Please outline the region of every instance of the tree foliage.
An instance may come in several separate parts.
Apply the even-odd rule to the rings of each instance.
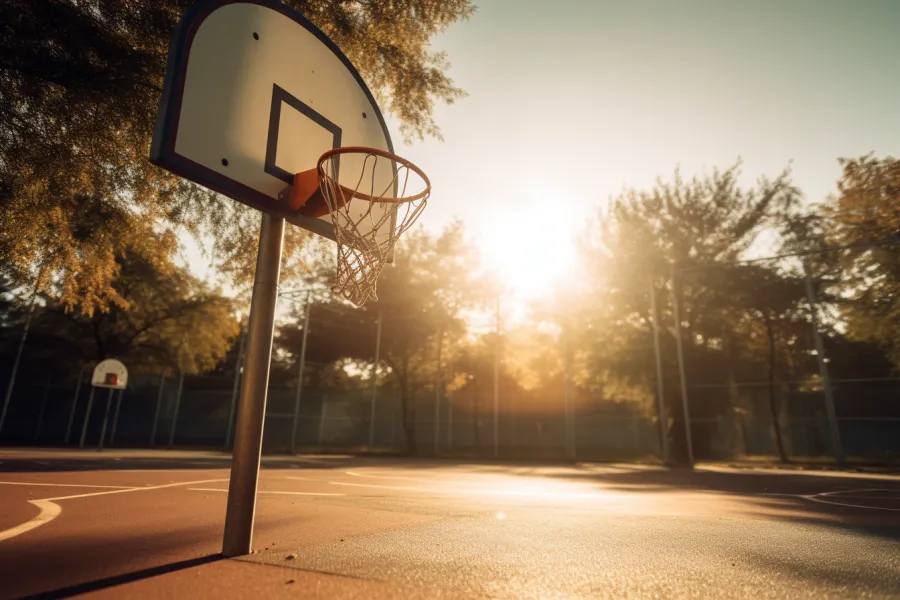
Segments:
[[[17,284],[30,282],[41,268],[53,273],[53,291],[65,305],[90,315],[96,310],[123,304],[114,287],[121,256],[137,256],[160,267],[171,261],[179,234],[186,233],[202,242],[212,239],[211,257],[238,284],[252,279],[252,258],[259,214],[148,164],[152,128],[164,77],[169,38],[176,23],[191,2],[184,0],[0,0],[0,263]],[[430,115],[435,101],[451,102],[463,95],[447,76],[447,58],[428,49],[430,37],[473,12],[470,0],[426,0],[350,2],[296,0],[288,2],[328,33],[359,67],[372,89],[402,122],[406,136],[440,135]],[[298,251],[307,236],[292,230],[285,249],[288,256]]]
[[[238,325],[231,300],[220,295],[182,269],[161,272],[151,263],[140,257],[126,258],[119,266],[119,275],[113,285],[121,304],[89,316],[69,311],[51,296],[44,296],[33,318],[28,348],[31,360],[42,362],[58,370],[76,372],[83,364],[113,357],[123,360],[130,370],[171,374],[179,370],[189,374],[212,370],[225,355],[238,333]],[[9,326],[10,333],[20,331],[22,316]],[[18,336],[4,336],[14,341]]]
[[[900,365],[900,289],[900,159],[891,158],[877,159],[870,155],[855,159],[842,161],[843,175],[839,183],[839,193],[827,207],[834,226],[830,233],[834,245],[846,247],[840,254],[842,273],[839,286],[844,295],[843,310],[851,336],[857,339],[876,343],[887,350],[896,364]]]

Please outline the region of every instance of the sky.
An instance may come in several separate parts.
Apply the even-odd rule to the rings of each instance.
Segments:
[[[657,177],[670,177],[677,166],[686,177],[743,162],[743,181],[750,186],[762,175],[774,177],[790,165],[794,180],[809,201],[818,202],[835,192],[840,172],[838,157],[900,155],[900,0],[687,1],[481,0],[472,20],[456,24],[433,40],[433,50],[446,52],[452,64],[449,74],[470,96],[449,106],[438,105],[434,113],[445,139],[404,144],[397,122],[390,122],[397,152],[424,167],[433,182],[433,194],[421,222],[434,232],[459,217],[482,249],[489,266],[498,270],[516,295],[530,298],[544,292],[575,258],[572,237],[610,196],[626,187],[649,188]]]

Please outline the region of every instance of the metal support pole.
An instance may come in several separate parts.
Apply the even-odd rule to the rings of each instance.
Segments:
[[[98,452],[102,450],[108,423],[110,409],[115,390],[112,388],[110,388],[104,413],[103,421],[97,449]]]
[[[664,399],[664,388],[663,369],[659,335],[659,316],[655,285],[652,275],[650,281],[650,292],[654,348],[656,369],[657,389],[657,409],[659,426],[660,446],[663,464],[668,464],[669,460],[668,451],[668,422]]]
[[[91,390],[89,396],[82,428],[79,445],[79,449],[84,447],[85,439],[93,401],[94,395],[96,388],[91,384]]]
[[[242,329],[238,355],[235,368],[235,373],[229,415],[229,419],[226,434],[225,449],[226,451],[231,448],[234,429],[234,421],[239,389],[239,384],[242,378],[245,348],[247,336],[247,332]]]
[[[44,416],[50,389],[49,378],[45,385],[44,394],[43,393],[34,436],[34,441],[36,444],[39,438]]]
[[[184,376],[184,371],[179,371],[179,381],[176,396],[174,411],[170,429],[167,447],[170,450],[173,446],[179,412],[183,388]]]
[[[237,417],[232,464],[223,537],[223,555],[230,557],[248,554],[251,548],[267,395],[285,222],[283,218],[263,214],[248,331],[248,346]]]
[[[112,447],[113,446],[117,430],[117,426],[119,418],[122,399],[124,393],[124,389],[120,390],[116,400],[116,407],[114,413],[113,422],[110,437],[109,446]]]
[[[370,452],[373,448],[374,440],[375,411],[377,395],[377,382],[378,366],[380,359],[380,349],[382,332],[383,316],[381,308],[379,308],[378,312],[376,342],[375,355],[372,372],[372,384],[370,410],[369,431],[369,436],[368,445]]]
[[[65,435],[64,442],[66,445],[69,443],[71,431],[74,421],[75,412],[79,395],[84,372],[89,365],[85,365],[80,369],[74,393]]]
[[[500,296],[498,295],[496,299],[496,324],[494,356],[493,402],[494,419],[493,420],[493,453],[494,457],[499,457],[499,372],[500,350]]]
[[[805,278],[805,285],[807,297],[810,307],[810,313],[813,336],[823,389],[825,399],[826,411],[830,429],[834,454],[838,464],[843,464],[845,459],[843,451],[831,384],[826,359],[824,345],[818,327],[817,313],[815,295],[811,278],[808,274]]]
[[[681,394],[685,425],[686,447],[690,466],[694,466],[694,460],[690,419],[689,413],[687,387],[683,351],[681,329],[680,304],[678,298],[678,291],[674,271],[673,269],[672,282],[673,287],[672,291],[676,346],[679,369]]]
[[[0,432],[2,432],[3,427],[14,388],[14,386],[26,339],[28,335],[34,312],[34,307],[41,275],[39,275],[37,280],[29,303],[29,307],[22,335],[19,342],[5,396],[2,408],[0,411]]]
[[[150,438],[150,444],[151,448],[155,444],[155,440],[157,431],[165,385],[165,374],[161,372],[160,377],[156,405]]]
[[[301,348],[298,371],[298,377],[291,435],[291,453],[296,455],[296,441],[301,398],[302,394],[306,351],[311,309],[311,289],[306,293],[306,299],[304,309],[304,321]]]
[[[440,419],[440,403],[442,391],[442,353],[443,329],[441,329],[438,334],[437,361],[435,390],[434,425],[434,454],[437,455],[438,451]]]

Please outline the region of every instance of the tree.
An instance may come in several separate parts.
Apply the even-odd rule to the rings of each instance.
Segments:
[[[840,287],[844,301],[841,306],[850,338],[874,343],[886,350],[896,365],[900,366],[900,293],[900,160],[889,157],[880,160],[869,155],[856,159],[842,159],[843,174],[838,184],[839,193],[827,206],[826,213],[833,224],[829,241],[838,246],[850,246],[840,253],[842,272]]]
[[[372,308],[373,312],[380,312],[383,333],[382,354],[399,391],[404,428],[409,450],[413,454],[418,451],[415,426],[416,408],[413,390],[436,385],[438,372],[436,359],[438,343],[448,350],[465,332],[464,311],[477,305],[485,288],[479,285],[479,262],[474,248],[467,239],[462,224],[456,221],[435,237],[420,229],[409,231],[401,241],[393,265],[385,269],[378,284],[378,300]],[[452,364],[452,352],[445,351],[442,361]],[[452,380],[452,374],[442,373],[443,378]]]
[[[110,357],[120,358],[132,371],[199,373],[213,369],[226,354],[239,330],[231,300],[220,295],[182,269],[161,273],[149,262],[135,256],[121,261],[120,274],[113,285],[124,305],[88,316],[68,310],[51,297],[45,296],[44,304],[34,317],[30,354],[41,362],[76,373],[84,362],[97,361]]]
[[[588,356],[595,381],[601,385],[610,380],[652,389],[656,378],[652,355],[652,329],[650,291],[671,278],[671,293],[680,306],[688,376],[691,380],[718,375],[723,361],[735,365],[722,351],[723,346],[736,347],[740,321],[749,317],[748,311],[753,310],[756,320],[781,313],[760,294],[752,294],[755,283],[745,278],[745,270],[730,268],[749,253],[764,235],[775,237],[774,250],[792,236],[789,226],[798,228],[800,195],[785,173],[773,180],[762,179],[755,187],[743,188],[738,185],[739,164],[725,171],[714,170],[709,176],[685,181],[677,171],[672,182],[659,181],[653,189],[645,191],[629,190],[613,200],[581,242],[581,250],[587,273],[583,330],[590,330]],[[680,397],[677,365],[672,361],[675,331],[662,324],[665,387],[668,400]],[[660,324],[673,323],[673,308],[665,294],[659,294]],[[667,408],[677,436],[685,429],[680,405]],[[733,311],[735,289],[745,291],[753,301]],[[691,402],[692,412],[716,409]],[[683,448],[686,440],[676,437]]]
[[[401,238],[395,253],[394,263],[385,268],[378,283],[378,300],[358,309],[334,297],[327,289],[333,275],[332,255],[326,251],[314,256],[311,265],[316,274],[307,284],[316,298],[307,344],[307,361],[320,363],[333,362],[346,358],[369,362],[374,359],[377,325],[380,318],[382,325],[380,365],[375,366],[396,388],[400,397],[404,428],[410,453],[417,452],[416,433],[416,392],[454,380],[455,374],[452,370],[457,343],[466,332],[465,311],[479,304],[484,287],[478,285],[479,261],[461,223],[455,222],[434,236],[421,229],[410,230]],[[279,329],[278,342],[297,362],[302,344],[302,329],[298,310],[293,323]],[[437,358],[439,344],[442,355],[443,373],[438,371]]]
[[[170,34],[191,0],[137,0],[119,3],[106,0],[0,0],[0,163],[0,263],[16,284],[23,284],[40,263],[51,270],[63,303],[88,315],[121,302],[113,285],[124,255],[137,257],[159,266],[170,261],[177,244],[176,233],[187,232],[202,244],[211,239],[213,258],[240,284],[252,280],[252,258],[259,214],[150,165],[147,159],[154,117],[163,81]],[[441,135],[430,114],[435,101],[452,102],[463,94],[446,75],[446,56],[428,51],[430,37],[474,12],[471,0],[429,0],[350,2],[323,0],[290,0],[287,4],[301,11],[336,41],[360,69],[375,93],[400,120],[406,136]],[[294,254],[308,236],[292,230],[286,241],[286,255]]]

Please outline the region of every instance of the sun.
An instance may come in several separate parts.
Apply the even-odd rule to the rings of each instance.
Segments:
[[[558,208],[558,203],[542,202],[530,202],[514,208],[498,210],[489,214],[481,224],[478,240],[485,265],[488,269],[496,272],[509,292],[522,299],[537,298],[548,293],[567,276],[571,276],[571,268],[576,261],[575,232],[566,210],[547,210],[548,206]]]

